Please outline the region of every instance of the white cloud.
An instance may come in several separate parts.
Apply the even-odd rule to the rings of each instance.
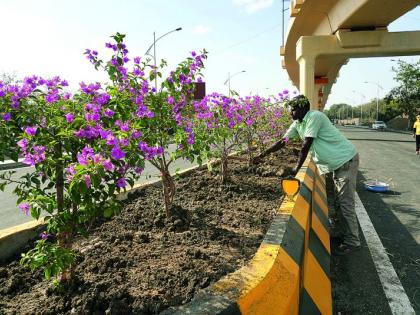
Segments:
[[[259,10],[267,8],[272,6],[273,2],[273,0],[233,0],[234,5],[240,6],[241,7],[245,9],[245,10],[248,14],[252,14]]]
[[[201,25],[197,25],[194,30],[194,33],[200,35],[204,35],[210,32],[211,32],[212,29],[210,27]]]

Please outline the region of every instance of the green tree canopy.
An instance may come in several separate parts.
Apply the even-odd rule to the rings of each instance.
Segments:
[[[399,85],[391,90],[385,98],[386,103],[391,106],[396,107],[400,112],[409,116],[410,121],[414,121],[415,117],[418,113],[420,109],[420,60],[414,63],[410,63],[399,60],[397,67],[393,68],[393,70],[396,74],[394,78],[398,83]]]

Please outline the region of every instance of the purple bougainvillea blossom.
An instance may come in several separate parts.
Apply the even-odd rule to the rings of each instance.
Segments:
[[[68,182],[72,181],[73,178],[76,172],[75,165],[71,165],[67,168],[65,168],[66,176],[66,178]]]
[[[114,115],[114,111],[108,108],[108,110],[107,108],[104,112],[104,116],[109,117],[107,118],[112,118]]]
[[[114,136],[112,134],[108,134],[108,136],[106,138],[106,144],[110,146],[114,146],[118,144],[118,139]]]
[[[42,240],[47,240],[50,236],[51,238],[51,235],[45,232],[40,233],[39,235]]]
[[[114,168],[114,166],[110,159],[105,159],[107,160],[103,160],[102,163],[103,166],[105,170],[110,171],[112,171]]]
[[[32,136],[35,136],[37,132],[38,127],[36,126],[28,126],[24,128],[25,133]]]
[[[74,120],[74,114],[71,113],[67,113],[65,116],[66,120],[68,123],[72,123]]]
[[[119,146],[116,146],[112,148],[111,153],[112,158],[116,159],[114,160],[119,160],[124,158],[126,154],[123,150],[121,150]]]
[[[27,217],[29,215],[30,207],[29,203],[25,202],[22,202],[24,203],[20,203],[18,206],[20,210],[21,209]]]
[[[45,154],[46,147],[44,146],[34,146],[32,149],[32,153],[30,152],[25,152],[24,159],[22,162],[27,165],[34,166],[39,163],[45,160],[46,157]]]
[[[10,121],[12,116],[11,113],[5,113],[5,115],[4,113],[2,117],[3,119],[3,120],[7,122],[8,121]]]
[[[137,139],[141,137],[142,133],[140,131],[134,130],[133,130],[131,134],[131,136],[133,139]]]
[[[91,187],[91,180],[90,175],[84,175],[83,179],[88,189],[89,188]]]
[[[22,139],[17,142],[17,145],[24,150],[28,149],[27,148],[28,142],[29,141],[25,138]]]
[[[127,138],[123,138],[119,140],[119,144],[124,147],[125,147],[129,146],[130,140]]]
[[[119,178],[116,183],[116,186],[120,188],[122,188],[126,187],[127,183],[125,179],[126,178]]]

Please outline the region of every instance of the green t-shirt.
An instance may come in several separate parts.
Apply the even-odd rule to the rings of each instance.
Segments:
[[[355,156],[357,152],[353,144],[341,134],[339,130],[335,127],[332,124],[326,115],[320,111],[310,110],[306,114],[301,123],[298,120],[294,121],[285,134],[284,138],[295,138],[298,136],[303,140],[307,137],[314,138],[310,150],[312,157],[318,168],[321,174],[331,172],[339,168]]]

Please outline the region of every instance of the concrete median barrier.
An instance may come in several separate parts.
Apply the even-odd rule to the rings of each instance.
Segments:
[[[254,257],[247,265],[233,273],[226,276],[199,294],[189,303],[183,306],[167,310],[161,314],[192,314],[196,315],[213,314],[262,314],[266,315],[275,314],[332,314],[332,301],[330,275],[330,245],[328,223],[328,211],[325,184],[325,178],[319,175],[315,164],[308,159],[296,177],[302,182],[299,192],[292,201],[288,200],[283,201],[276,217]]]

